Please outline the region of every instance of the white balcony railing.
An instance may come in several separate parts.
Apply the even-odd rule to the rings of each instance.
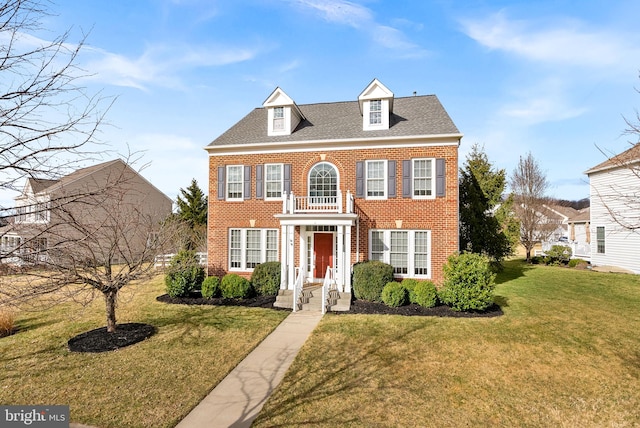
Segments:
[[[343,196],[339,190],[336,196],[327,197],[313,196],[296,196],[292,193],[283,195],[283,214],[312,213],[353,213],[354,205],[353,195],[348,190],[346,199],[346,203],[343,207]]]

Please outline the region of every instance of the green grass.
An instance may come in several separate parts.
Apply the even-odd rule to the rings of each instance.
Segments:
[[[287,316],[287,312],[256,308],[171,305],[156,302],[155,297],[164,293],[163,277],[156,277],[153,281],[124,290],[117,312],[119,323],[132,322],[148,323],[157,327],[157,333],[146,341],[117,351],[98,354],[81,354],[68,352],[66,341],[79,333],[104,326],[104,301],[99,297],[86,309],[71,302],[40,312],[18,311],[15,320],[17,333],[0,339],[0,404],[70,404],[71,420],[104,428],[141,427],[173,427],[182,418],[247,354]]]
[[[640,424],[640,278],[632,275],[608,274],[555,267],[525,265],[521,261],[511,261],[497,279],[496,300],[504,309],[502,317],[471,319],[352,315],[327,315],[308,340],[280,385],[266,404],[255,423],[257,427],[277,426],[456,427],[462,426],[581,427],[629,427]]]

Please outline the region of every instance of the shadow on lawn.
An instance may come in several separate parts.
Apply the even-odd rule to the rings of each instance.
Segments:
[[[374,340],[370,345],[362,347],[357,353],[352,349],[348,357],[344,354],[327,352],[322,358],[310,360],[320,366],[302,365],[296,368],[290,368],[285,378],[286,388],[278,389],[284,393],[273,395],[269,402],[269,406],[262,410],[254,422],[259,425],[266,424],[270,427],[319,425],[328,424],[339,426],[360,425],[363,421],[347,409],[343,408],[328,411],[324,405],[322,412],[307,412],[299,420],[274,423],[274,419],[284,415],[301,414],[297,409],[336,395],[347,395],[357,393],[364,393],[371,388],[403,388],[398,385],[380,385],[379,380],[385,372],[389,373],[395,370],[396,359],[390,350],[397,343],[426,328],[429,324],[419,323],[401,333],[385,340]],[[310,382],[310,378],[315,380]]]
[[[502,271],[498,272],[495,279],[495,283],[498,284],[506,283],[521,277],[525,275],[525,272],[533,268],[533,266],[522,259],[512,259],[504,262]]]

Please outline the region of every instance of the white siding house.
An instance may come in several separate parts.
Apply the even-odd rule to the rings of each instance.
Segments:
[[[586,171],[590,182],[591,215],[590,224],[591,252],[591,265],[596,266],[608,266],[626,270],[639,274],[640,268],[640,144],[636,144],[630,149]]]

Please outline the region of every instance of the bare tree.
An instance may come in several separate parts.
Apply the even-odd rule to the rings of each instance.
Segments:
[[[94,139],[108,109],[107,99],[98,94],[89,94],[79,83],[80,79],[88,75],[77,66],[78,56],[85,43],[86,35],[77,43],[71,43],[69,30],[47,42],[34,36],[41,28],[41,22],[49,14],[47,10],[49,3],[43,0],[0,0],[0,189],[13,189],[27,177],[52,177],[76,168],[78,161],[87,159],[95,150]]]
[[[81,296],[89,302],[97,291],[103,295],[105,302],[107,332],[116,331],[116,309],[118,294],[121,289],[135,281],[149,278],[154,272],[153,262],[155,255],[165,251],[163,235],[160,230],[161,223],[171,212],[171,201],[163,195],[159,196],[150,195],[141,184],[145,180],[124,162],[115,160],[77,185],[78,180],[70,182],[66,188],[57,189],[56,196],[48,206],[47,221],[40,224],[32,223],[22,230],[16,228],[24,237],[24,245],[12,256],[19,259],[21,265],[38,265],[25,271],[17,283],[9,279],[0,286],[0,303],[23,303],[28,300],[46,295],[53,296],[54,303],[69,297]]]
[[[557,226],[549,221],[546,208],[547,198],[546,194],[549,186],[546,176],[530,152],[524,157],[520,157],[518,165],[513,171],[510,181],[511,190],[514,197],[514,208],[516,215],[520,221],[520,241],[526,251],[526,260],[531,260],[531,252],[536,243],[546,240]]]

